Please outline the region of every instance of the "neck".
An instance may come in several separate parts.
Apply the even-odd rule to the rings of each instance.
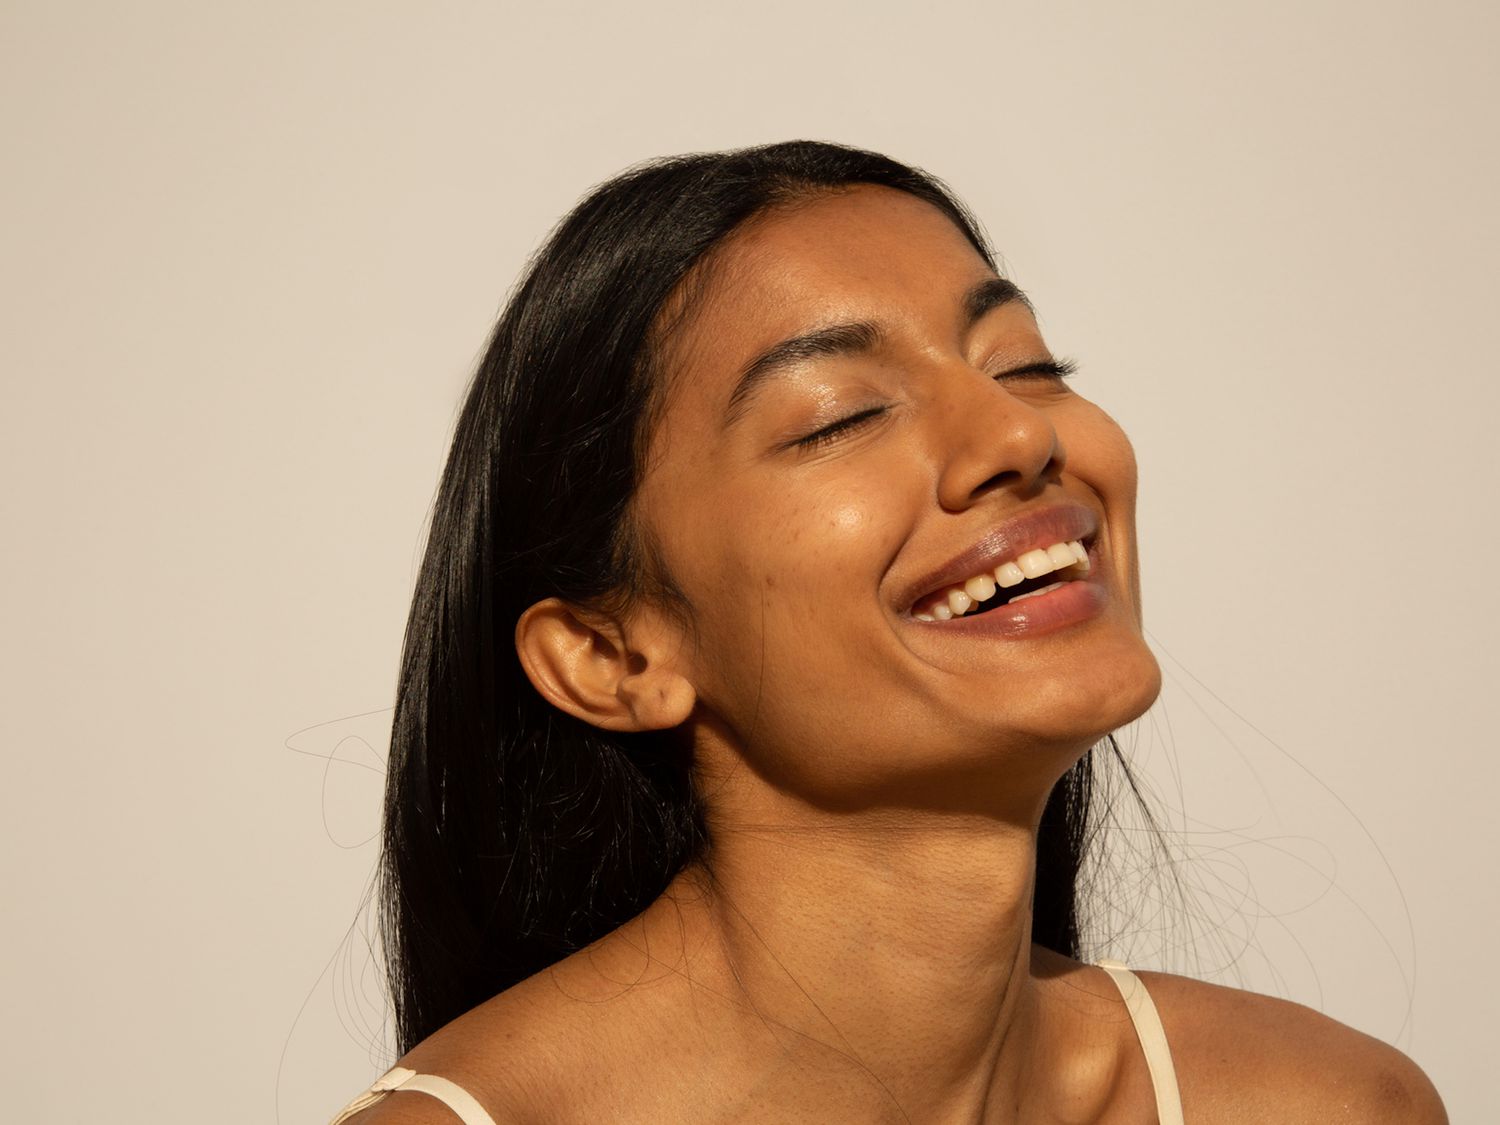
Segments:
[[[1031,969],[1031,904],[1036,852],[1035,816],[1011,820],[973,814],[901,812],[823,814],[803,808],[758,810],[755,829],[717,824],[709,864],[685,874],[671,897],[680,903],[687,888],[702,894],[696,899],[723,993],[738,997],[745,1020],[762,1028],[775,1023],[777,1049],[823,1074],[839,1071],[838,1097],[866,1101],[869,1120],[972,1121],[985,1117],[986,1107],[1019,1107],[1041,1030]]]

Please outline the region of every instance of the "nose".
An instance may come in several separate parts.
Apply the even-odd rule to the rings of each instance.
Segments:
[[[938,472],[937,492],[940,505],[947,511],[962,511],[992,491],[1009,489],[1024,497],[1036,492],[1059,476],[1067,458],[1050,414],[988,376],[965,365],[964,370],[952,370],[931,405]]]

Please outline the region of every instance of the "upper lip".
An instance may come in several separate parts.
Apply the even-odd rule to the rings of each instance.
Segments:
[[[1098,530],[1098,518],[1091,509],[1076,503],[1062,503],[1019,513],[987,531],[973,544],[938,567],[913,579],[903,587],[898,603],[905,613],[923,597],[949,586],[957,585],[1033,549],[1044,548],[1056,543],[1091,539]]]

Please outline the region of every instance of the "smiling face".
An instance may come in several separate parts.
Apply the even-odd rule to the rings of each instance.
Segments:
[[[699,759],[727,766],[741,759],[770,784],[819,805],[842,806],[936,799],[988,802],[1010,792],[1042,795],[1084,748],[1149,707],[1160,685],[1156,663],[1141,638],[1134,535],[1135,463],[1127,439],[1107,414],[1067,388],[1024,300],[998,278],[949,219],[928,203],[896,190],[865,185],[760,215],[722,244],[708,267],[706,289],[668,348],[666,400],[638,498],[638,516],[656,539],[663,563],[692,608],[693,629],[683,633],[682,670],[697,690]],[[1016,579],[1006,564],[1055,572],[986,596],[986,586]],[[1050,590],[1001,607],[1008,593],[1036,591]],[[1086,546],[1087,562],[1068,554],[1070,540]]]

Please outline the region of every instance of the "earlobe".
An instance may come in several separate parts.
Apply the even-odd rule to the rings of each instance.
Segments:
[[[556,707],[595,726],[610,730],[637,731],[668,729],[686,721],[697,701],[693,685],[673,667],[657,636],[648,644],[631,644],[631,630],[612,616],[585,610],[554,597],[533,604],[518,619],[515,634],[516,650],[524,671],[543,698]]]
[[[664,730],[676,727],[687,721],[697,703],[696,691],[688,680],[679,673],[660,670],[650,680],[645,691],[633,693],[632,712],[638,724],[633,730]]]

